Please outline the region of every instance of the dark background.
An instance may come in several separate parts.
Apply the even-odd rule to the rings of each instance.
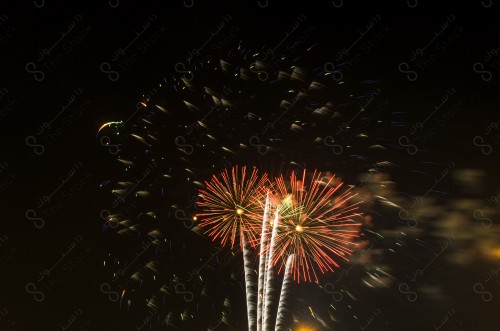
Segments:
[[[264,45],[277,43],[299,14],[307,15],[307,25],[315,28],[305,43],[322,45],[330,51],[332,63],[338,51],[351,45],[374,15],[380,15],[382,21],[351,50],[352,66],[345,74],[351,81],[378,80],[394,105],[400,105],[416,122],[426,117],[448,88],[454,88],[462,104],[426,142],[411,141],[417,146],[431,150],[439,161],[453,161],[463,168],[481,169],[485,172],[486,192],[494,192],[499,183],[498,173],[499,149],[498,120],[498,86],[500,62],[500,20],[497,1],[435,2],[421,0],[386,4],[382,2],[340,1],[303,2],[251,1],[237,4],[213,2],[210,6],[199,1],[139,2],[113,0],[90,3],[84,1],[60,2],[39,0],[35,1],[3,1],[0,6],[0,107],[2,206],[0,285],[1,330],[55,330],[63,326],[76,308],[84,311],[87,330],[134,330],[137,321],[119,309],[102,290],[103,275],[102,262],[110,244],[101,236],[103,200],[106,194],[98,186],[114,168],[110,157],[94,137],[101,123],[126,117],[134,111],[138,100],[166,76],[177,74],[175,65],[186,58],[189,51],[203,43],[224,15],[231,15],[233,24],[241,29],[235,38],[226,43],[222,37],[215,38],[204,49],[205,55],[222,56],[225,48],[243,39]],[[481,301],[481,296],[471,286],[489,270],[470,263],[470,274],[454,274],[464,286],[457,305],[467,307],[466,325],[461,330],[498,330],[498,293],[488,302]],[[76,180],[84,183],[69,196],[59,197],[43,215],[32,213],[41,197],[53,191],[76,161],[83,164]],[[61,251],[79,235],[83,239],[62,264],[67,269],[43,289],[43,301],[36,280],[42,270],[51,266],[59,259]],[[156,15],[157,20],[146,34],[131,45],[122,63],[112,62],[113,52],[129,43],[150,15]],[[410,52],[427,44],[450,14],[456,19],[427,49],[420,63],[410,61]],[[39,125],[54,118],[77,88],[84,91],[53,123],[50,129],[38,134]],[[54,44],[76,15],[81,15],[80,21],[52,50],[51,54],[40,61],[40,52]],[[416,308],[411,315],[393,317],[418,321],[425,318]],[[377,39],[377,32],[385,28],[386,32]]]

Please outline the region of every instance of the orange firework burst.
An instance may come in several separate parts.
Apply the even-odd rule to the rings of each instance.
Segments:
[[[314,171],[310,183],[306,184],[306,170],[303,171],[302,178],[297,178],[294,172],[290,175],[290,180],[286,181],[282,175],[276,180],[277,192],[281,198],[278,210],[280,216],[274,246],[273,265],[279,265],[278,273],[282,270],[289,255],[295,254],[292,269],[293,277],[297,282],[303,281],[318,281],[318,274],[333,270],[339,266],[334,257],[346,260],[353,251],[349,248],[354,238],[358,237],[360,223],[353,220],[354,217],[362,215],[357,211],[359,203],[351,203],[351,199],[356,196],[349,188],[342,193],[338,193],[343,183],[334,176],[322,176],[320,172]],[[266,250],[270,250],[270,245],[266,245]]]
[[[233,249],[237,236],[242,237],[244,232],[250,243],[257,243],[256,236],[260,234],[262,213],[263,208],[262,203],[262,195],[265,190],[265,185],[268,181],[267,174],[258,175],[258,171],[255,167],[250,173],[245,166],[241,167],[236,166],[231,169],[231,173],[226,169],[221,173],[220,178],[214,175],[210,181],[206,182],[206,190],[201,190],[199,194],[201,201],[197,204],[203,208],[204,213],[198,214],[200,219],[199,226],[207,229],[207,234],[215,240],[219,239],[224,246],[229,240]],[[243,244],[242,239],[239,244]]]

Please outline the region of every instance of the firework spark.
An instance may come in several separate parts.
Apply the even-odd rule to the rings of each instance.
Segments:
[[[346,260],[352,251],[349,247],[358,234],[360,224],[354,221],[353,218],[362,214],[357,212],[359,202],[351,203],[351,199],[357,195],[349,189],[341,194],[336,194],[343,185],[335,176],[324,176],[315,170],[308,185],[305,168],[301,178],[297,178],[294,171],[287,182],[282,175],[276,179],[276,187],[282,199],[279,230],[276,235],[274,253],[271,261],[274,266],[279,265],[278,274],[286,264],[288,256],[294,254],[291,270],[293,277],[297,282],[304,281],[318,281],[318,274],[333,270],[339,266],[336,257]],[[269,244],[264,250],[270,251],[274,248]]]

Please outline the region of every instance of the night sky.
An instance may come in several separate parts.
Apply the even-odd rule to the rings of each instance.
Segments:
[[[289,112],[274,129],[288,128],[296,120],[303,121],[303,130],[275,135],[271,154],[262,153],[249,137],[269,138],[233,113],[207,125],[218,139],[215,143],[201,134],[195,136],[208,146],[202,149],[185,129],[200,116],[184,108],[183,99],[202,104],[198,90],[206,84],[218,90],[251,91],[239,99],[238,109],[272,121],[284,90],[301,86],[265,83],[256,69],[247,82],[211,71],[201,63],[225,60],[237,67],[251,66],[253,61],[238,55],[246,49],[254,54],[274,47],[274,57],[287,59],[259,72],[267,74],[291,61],[318,73],[330,73],[325,83],[339,88],[316,98],[337,100],[342,114],[352,111],[347,104],[377,90],[373,104],[366,104],[366,111],[350,123],[353,133],[369,132],[371,143],[388,147],[382,156],[398,166],[389,170],[391,178],[376,177],[364,191],[372,203],[372,223],[363,225],[364,238],[376,252],[360,262],[339,282],[336,275],[326,275],[316,284],[296,285],[290,320],[290,330],[498,330],[500,305],[500,181],[498,175],[500,155],[499,77],[500,73],[500,17],[496,0],[436,3],[420,0],[401,1],[396,3],[350,1],[292,2],[264,0],[237,3],[214,1],[210,6],[198,0],[137,2],[118,0],[68,3],[37,0],[33,1],[3,1],[0,5],[0,124],[1,128],[0,191],[4,213],[0,235],[0,330],[246,330],[242,258],[237,249],[222,248],[187,223],[197,214],[195,181],[203,182],[232,164],[256,166],[271,174],[295,169],[291,161],[309,169],[335,172],[354,185],[359,185],[360,175],[381,160],[362,144],[340,139],[340,144],[352,145],[352,152],[334,153],[327,139],[313,149],[306,144],[317,136],[334,136],[338,125]],[[167,157],[146,181],[155,193],[146,201],[129,197],[116,208],[116,198],[111,193],[119,181],[133,181],[149,168],[148,158],[155,153]],[[207,270],[203,282],[177,281],[152,317],[146,302],[175,277],[185,278],[213,255],[217,257]],[[155,104],[168,108],[168,117],[155,116],[151,124],[160,140],[148,146],[128,134],[140,132],[140,116]],[[140,256],[117,281],[112,274],[128,263],[145,247],[148,232],[158,228],[166,240]],[[390,210],[371,190],[381,183],[387,186],[379,195],[402,205],[420,196],[413,209]],[[125,120],[122,137],[110,137],[111,144],[122,144],[117,150],[105,144],[112,127],[97,133],[105,122]],[[369,287],[363,280],[373,274],[373,265],[390,271],[384,286]],[[110,227],[106,217],[115,212],[125,214],[137,227]],[[192,74],[195,87],[191,92],[175,91],[173,85]],[[411,282],[407,275],[432,262],[419,282]],[[249,148],[235,153],[211,152],[224,146],[236,150],[240,141]],[[138,167],[127,172],[116,156],[135,161]],[[438,257],[435,251],[450,234],[454,242]],[[167,173],[173,176],[169,183],[157,179]],[[161,262],[144,272],[151,259]],[[157,220],[143,214],[154,209]],[[206,286],[208,295],[198,294]],[[129,280],[136,271],[141,277]],[[372,233],[383,233],[382,240]]]

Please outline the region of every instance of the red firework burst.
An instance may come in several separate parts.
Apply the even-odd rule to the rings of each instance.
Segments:
[[[278,265],[278,273],[283,269],[288,256],[295,254],[292,269],[293,276],[296,282],[318,280],[318,273],[333,271],[338,265],[338,259],[347,260],[352,251],[349,247],[352,246],[353,239],[358,236],[360,223],[353,220],[354,217],[362,215],[357,211],[359,203],[352,203],[351,199],[356,196],[349,188],[342,193],[338,193],[344,184],[334,176],[323,176],[315,170],[309,183],[307,183],[306,170],[304,170],[301,178],[297,178],[293,171],[288,181],[281,175],[276,181],[277,192],[281,198],[280,204],[277,208],[280,215],[274,243],[273,265]],[[264,250],[270,251],[271,241]]]

